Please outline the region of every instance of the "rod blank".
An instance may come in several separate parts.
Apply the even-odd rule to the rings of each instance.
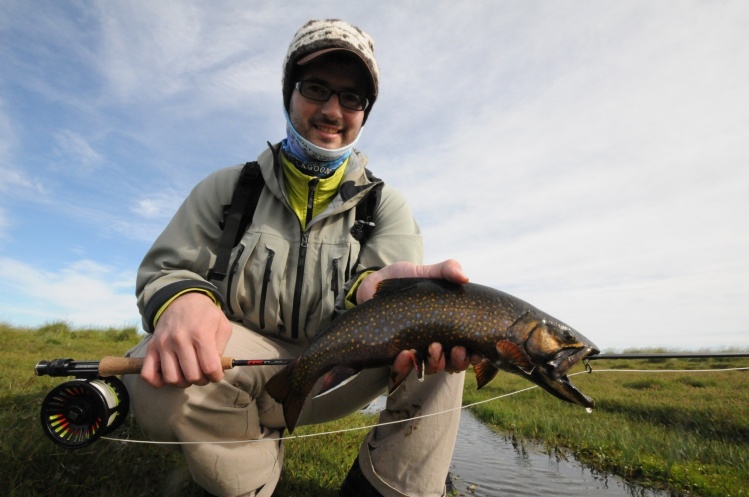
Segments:
[[[749,357],[749,352],[729,352],[727,353],[642,353],[602,354],[590,356],[585,359],[590,360],[612,360],[635,359],[667,359],[671,358],[682,359],[697,358],[701,359],[716,358],[740,358]]]
[[[57,377],[74,376],[84,378],[94,378],[98,376],[105,377],[129,374],[140,374],[144,360],[143,358],[135,358],[107,356],[98,361],[75,361],[71,359],[55,359],[51,361],[40,361],[35,367],[36,376],[48,376]],[[292,359],[236,359],[229,357],[221,357],[222,369],[227,370],[237,366],[261,366],[284,365],[290,363]]]

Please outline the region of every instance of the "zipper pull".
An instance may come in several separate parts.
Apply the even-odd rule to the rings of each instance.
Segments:
[[[271,269],[275,254],[275,251],[268,249],[268,257],[266,262],[266,266],[264,274],[263,281],[265,283],[269,282],[271,278]]]
[[[332,272],[331,289],[334,295],[338,295],[338,277],[339,259],[333,259],[332,264]]]
[[[303,232],[302,237],[301,243],[301,247],[305,248],[308,246],[308,242],[309,234],[308,232]]]

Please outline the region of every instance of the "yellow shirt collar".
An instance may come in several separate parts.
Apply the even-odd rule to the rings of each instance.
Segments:
[[[302,228],[306,230],[307,208],[309,189],[309,183],[314,180],[319,180],[316,186],[313,200],[312,219],[323,212],[337,193],[349,161],[348,157],[341,166],[337,168],[333,175],[327,178],[319,178],[307,175],[298,170],[284,154],[280,154],[287,196],[291,207],[301,222]]]

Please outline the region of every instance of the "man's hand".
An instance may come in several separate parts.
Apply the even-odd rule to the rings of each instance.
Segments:
[[[360,284],[357,290],[356,299],[357,303],[360,304],[372,298],[377,288],[377,286],[382,280],[396,278],[427,278],[444,279],[457,284],[466,284],[469,280],[468,276],[464,273],[460,264],[456,260],[450,259],[440,263],[429,265],[419,265],[408,262],[398,262],[387,266],[367,276]]]
[[[465,348],[460,346],[453,347],[450,351],[450,357],[447,358],[440,343],[435,342],[429,345],[428,356],[424,358],[424,374],[433,374],[442,371],[450,373],[465,371],[472,364],[477,364],[482,360],[482,356],[475,354],[468,354]],[[407,350],[400,352],[393,364],[393,369],[396,376],[401,376],[407,374],[414,367],[411,352]]]
[[[451,259],[438,264],[428,265],[419,265],[408,262],[400,262],[387,266],[376,272],[371,274],[362,281],[357,291],[357,302],[362,303],[372,298],[380,281],[387,279],[415,277],[445,279],[457,284],[466,284],[469,279],[458,262]],[[449,357],[446,357],[441,344],[436,342],[431,344],[428,351],[429,355],[425,358],[425,374],[433,374],[441,371],[452,372],[464,371],[472,364],[476,364],[481,360],[481,356],[474,354],[469,355],[464,347],[453,347],[449,353]],[[413,365],[411,356],[409,351],[403,351],[395,359],[393,368],[397,374],[406,374]]]
[[[197,292],[183,294],[173,301],[164,311],[158,321],[146,354],[141,374],[142,378],[152,386],[158,388],[167,385],[186,387],[192,384],[203,385],[221,380],[224,374],[220,360],[232,331],[231,325],[223,313],[208,296]]]

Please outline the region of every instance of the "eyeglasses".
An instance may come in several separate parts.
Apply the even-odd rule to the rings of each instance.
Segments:
[[[296,82],[295,87],[302,96],[311,100],[325,102],[334,94],[338,95],[339,104],[345,108],[356,111],[362,111],[366,109],[369,103],[368,99],[363,95],[349,91],[339,91],[331,89],[320,83],[307,80]]]

